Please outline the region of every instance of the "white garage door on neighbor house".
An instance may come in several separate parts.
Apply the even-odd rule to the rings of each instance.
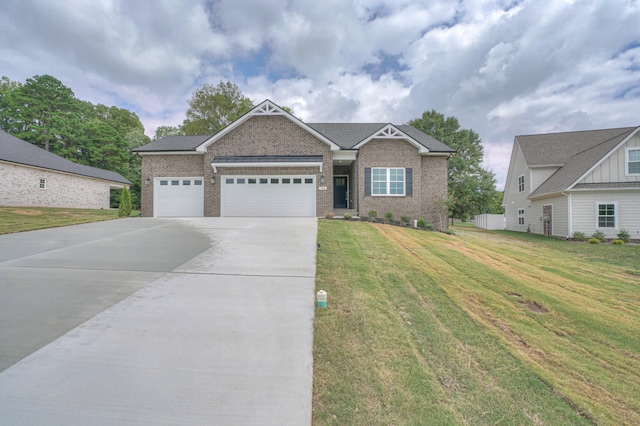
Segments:
[[[299,176],[221,176],[221,216],[233,217],[316,217],[316,197],[315,176],[301,175]]]
[[[204,214],[204,177],[171,177],[169,178],[156,178],[154,181],[154,212],[156,217],[202,217]]]

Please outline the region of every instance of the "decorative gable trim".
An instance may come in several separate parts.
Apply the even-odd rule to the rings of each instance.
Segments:
[[[392,124],[388,124],[357,144],[352,149],[358,149],[360,148],[370,141],[374,139],[397,139],[404,140],[408,142],[412,145],[416,147],[421,154],[428,153],[430,152],[428,148],[418,142],[407,134],[403,132]]]
[[[242,116],[196,148],[196,152],[206,152],[208,147],[254,116],[283,116],[320,140],[328,145],[332,151],[337,151],[341,148],[325,136],[321,134],[306,124],[267,99]]]
[[[567,190],[571,190],[587,176],[605,161],[615,152],[625,145],[628,141],[632,138],[640,131],[640,127],[638,127],[634,130],[617,145],[592,166],[570,185],[568,186]]]

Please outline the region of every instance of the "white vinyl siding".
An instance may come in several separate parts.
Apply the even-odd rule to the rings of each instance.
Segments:
[[[629,174],[628,169],[627,158],[629,150],[640,149],[640,134],[637,134],[615,151],[583,179],[579,183],[598,183],[621,182],[640,182],[640,174]]]
[[[531,203],[527,198],[528,192],[518,192],[518,176],[528,173],[528,169],[524,160],[522,153],[518,144],[514,143],[514,150],[511,157],[509,173],[509,177],[506,182],[505,189],[505,197],[504,201],[505,207],[506,225],[506,229],[517,231],[524,231],[529,222],[526,222],[524,228],[518,224],[518,209],[527,206]],[[530,216],[530,211],[525,211],[525,221],[531,221]]]
[[[558,167],[545,167],[543,168],[539,168],[531,169],[531,191],[534,191],[558,170]]]
[[[229,176],[221,176],[221,216],[228,217],[316,217],[316,193],[315,176]]]
[[[543,205],[553,205],[552,216],[552,226],[553,236],[561,237],[565,237],[569,236],[568,221],[568,197],[561,195],[532,201],[531,207],[527,212],[532,233],[544,234],[543,217]]]
[[[573,231],[578,231],[590,235],[597,229],[597,204],[616,204],[616,228],[600,228],[605,234],[607,238],[615,238],[620,229],[625,229],[630,233],[632,238],[640,238],[640,213],[640,191],[634,190],[621,190],[617,191],[578,191],[572,192],[572,196],[573,204],[572,208],[573,220]]]

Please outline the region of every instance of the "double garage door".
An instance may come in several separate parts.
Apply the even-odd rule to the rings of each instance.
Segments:
[[[315,176],[221,176],[221,215],[227,217],[316,217],[316,199]]]
[[[221,176],[219,180],[221,195],[221,216],[232,217],[316,217],[316,197],[315,176]],[[154,211],[156,217],[202,217],[204,213],[204,179],[189,177],[179,178],[156,178],[154,184]]]

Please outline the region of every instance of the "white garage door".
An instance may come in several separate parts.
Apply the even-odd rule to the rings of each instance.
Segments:
[[[221,176],[221,215],[227,217],[237,216],[242,217],[316,217],[316,199],[315,176]]]
[[[202,217],[204,213],[204,179],[201,177],[196,178],[190,177],[172,177],[170,178],[156,178],[154,181],[154,211],[156,217]]]

